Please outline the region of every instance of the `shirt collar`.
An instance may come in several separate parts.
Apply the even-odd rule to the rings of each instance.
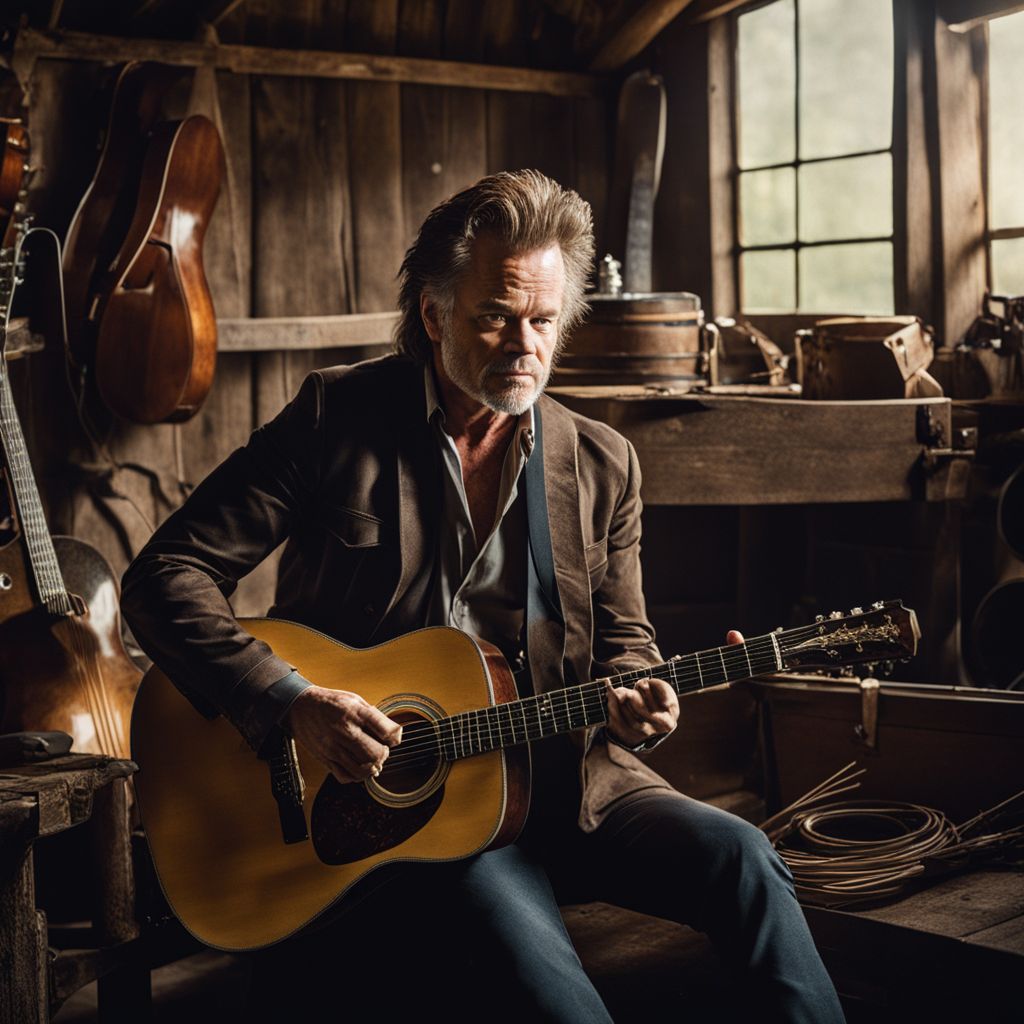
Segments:
[[[424,388],[425,394],[426,416],[428,423],[434,420],[436,414],[439,418],[439,425],[444,425],[445,413],[440,401],[434,370],[431,362],[425,362],[424,367]],[[534,412],[532,404],[525,412],[521,414],[518,420],[515,432],[519,450],[523,453],[524,459],[529,457],[534,445]]]

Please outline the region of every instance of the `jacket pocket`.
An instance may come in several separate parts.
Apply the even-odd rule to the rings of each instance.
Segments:
[[[607,536],[585,547],[585,560],[590,580],[590,588],[593,593],[603,580],[607,570],[608,556],[607,549],[608,539]]]
[[[346,547],[356,549],[372,547],[381,545],[384,526],[381,520],[369,513],[344,507],[328,506],[324,513],[324,528]]]

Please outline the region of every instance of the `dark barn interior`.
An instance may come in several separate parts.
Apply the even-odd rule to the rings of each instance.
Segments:
[[[0,361],[0,709],[0,824],[0,1022],[241,1021],[259,960],[191,926],[147,846],[145,768],[125,715],[150,660],[117,614],[117,582],[157,528],[220,463],[289,403],[310,371],[387,355],[399,315],[398,267],[432,208],[487,175],[532,167],[579,194],[593,209],[596,256],[590,314],[562,352],[546,392],[567,409],[611,426],[634,445],[641,472],[643,592],[662,656],[685,655],[709,691],[683,697],[678,730],[644,760],[681,792],[762,825],[797,873],[801,907],[849,1021],[1019,1020],[1024,917],[1024,665],[1024,79],[1024,4],[1006,0],[476,0],[24,0],[0,14],[0,302],[4,359]],[[720,1016],[730,978],[698,931],[599,901],[561,908],[584,967],[616,1022]],[[855,840],[910,845],[913,856],[881,881],[816,874],[800,856]],[[829,780],[817,803],[863,800],[871,810],[813,846],[793,805]],[[261,617],[274,602],[280,546],[230,594],[235,616]],[[720,646],[731,628],[749,637],[746,671],[731,672]],[[379,544],[375,522],[343,545]],[[706,655],[722,664],[705,680]]]

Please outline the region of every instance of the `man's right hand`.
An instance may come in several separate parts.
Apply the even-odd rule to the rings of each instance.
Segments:
[[[285,717],[284,725],[297,742],[324,764],[340,783],[361,781],[379,774],[392,748],[401,742],[402,728],[357,694],[312,685],[301,692],[292,703]]]

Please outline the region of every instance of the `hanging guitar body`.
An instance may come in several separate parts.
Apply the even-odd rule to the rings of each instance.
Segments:
[[[160,116],[163,97],[181,71],[164,65],[134,62],[123,67],[116,84],[102,152],[94,176],[73,217],[63,246],[63,266],[68,335],[68,354],[78,368],[94,366],[98,313],[109,292],[107,273],[122,245],[133,218],[149,137]]]
[[[73,606],[71,614],[52,614],[33,592],[29,552],[23,535],[0,550],[0,734],[24,730],[60,730],[72,735],[74,752],[102,753],[128,759],[130,712],[141,674],[125,652],[121,639],[118,584],[106,560],[94,548],[72,537],[55,536],[51,538],[59,569]]]
[[[114,413],[137,424],[187,420],[198,410],[212,385],[217,342],[215,313],[202,262],[203,239],[218,196],[226,165],[219,134],[210,120],[196,114],[178,122],[163,122],[155,128],[148,147],[134,218],[109,274],[115,284],[101,312],[95,359],[95,375],[101,397]]]

